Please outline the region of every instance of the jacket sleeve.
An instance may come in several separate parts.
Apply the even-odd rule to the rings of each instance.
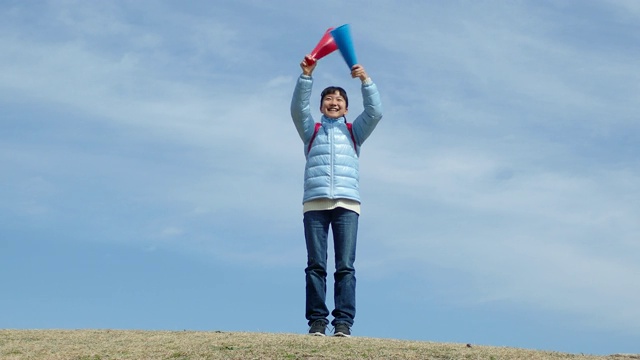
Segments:
[[[380,96],[377,87],[373,82],[362,84],[362,94],[364,111],[353,121],[353,129],[354,137],[360,146],[371,134],[383,116],[382,111],[383,111]]]
[[[315,122],[311,115],[310,106],[310,99],[313,81],[313,79],[309,76],[301,75],[298,79],[293,93],[290,110],[292,119],[299,135],[302,140],[306,145],[313,134]]]

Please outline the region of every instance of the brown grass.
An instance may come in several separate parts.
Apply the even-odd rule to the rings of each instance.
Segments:
[[[355,337],[349,338],[320,337],[292,334],[221,332],[100,330],[0,330],[0,359],[54,359],[77,360],[134,359],[163,359],[170,360],[203,359],[407,359],[488,359],[537,359],[544,360],[567,359],[607,359],[611,360],[640,359],[638,355],[593,356],[476,345],[438,343]]]

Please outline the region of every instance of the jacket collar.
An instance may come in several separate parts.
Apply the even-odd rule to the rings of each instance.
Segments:
[[[346,120],[344,116],[339,118],[333,119],[334,118],[329,118],[324,115],[322,115],[321,122],[324,123],[330,123],[341,122],[346,123]]]

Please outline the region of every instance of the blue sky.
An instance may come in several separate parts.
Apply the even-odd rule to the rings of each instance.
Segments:
[[[357,258],[358,306],[354,334],[358,336],[466,343],[597,354],[640,352],[640,148],[640,3],[632,0],[590,1],[298,1],[4,1],[0,5],[0,220],[1,328],[86,328],[247,331],[305,333],[304,304],[305,253],[301,209],[304,150],[289,116],[289,102],[301,60],[329,27],[350,23],[358,58],[381,90],[385,114],[381,123],[362,148],[361,171],[362,210]],[[321,60],[315,72],[314,107],[319,107],[319,91],[329,85],[341,85],[350,93],[352,115],[362,111],[358,80],[354,80],[337,52]]]

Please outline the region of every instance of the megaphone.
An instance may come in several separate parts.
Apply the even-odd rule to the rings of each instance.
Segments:
[[[306,60],[308,65],[312,65],[318,60],[326,56],[334,51],[338,49],[338,48],[331,34],[332,27],[327,29],[325,33],[314,49],[312,50],[310,54],[306,56]]]
[[[357,62],[355,51],[351,35],[350,26],[349,24],[345,24],[333,30],[331,30],[331,34],[343,58],[349,67],[350,70]]]

